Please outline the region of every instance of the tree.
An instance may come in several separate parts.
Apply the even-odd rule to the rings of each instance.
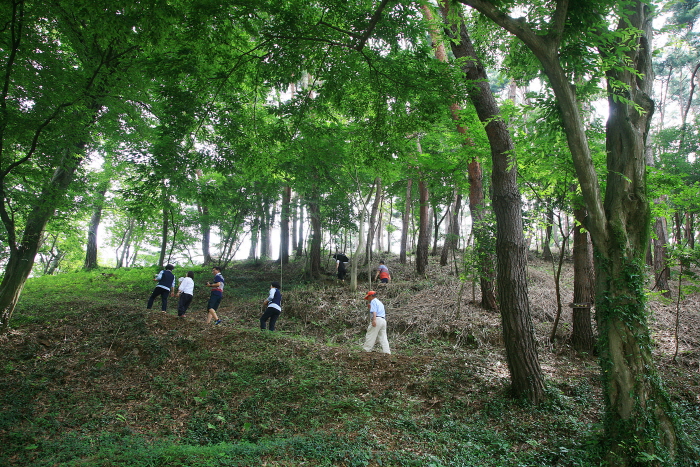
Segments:
[[[109,177],[109,173],[102,172],[104,178],[98,183],[94,199],[92,205],[93,210],[88,229],[86,253],[83,267],[88,270],[93,269],[98,267],[97,254],[98,247],[97,234],[101,220],[107,192],[111,182]]]
[[[7,332],[10,319],[37,252],[45,226],[52,216],[56,207],[66,201],[64,196],[93,141],[93,132],[101,120],[113,117],[140,82],[136,52],[152,38],[136,33],[144,28],[137,20],[151,16],[143,11],[138,14],[116,14],[120,6],[105,7],[87,2],[77,2],[73,9],[67,9],[59,2],[29,2],[14,0],[0,11],[3,28],[1,32],[2,88],[0,99],[0,215],[5,231],[10,254],[0,289],[0,333]],[[26,186],[33,201],[22,206],[16,205],[15,189],[21,185]],[[130,12],[137,13],[140,8],[150,8],[126,2]],[[30,185],[14,183],[28,176],[32,179]],[[109,102],[111,111],[103,112]]]
[[[527,292],[527,248],[523,233],[520,195],[517,183],[517,168],[513,143],[505,122],[500,115],[500,110],[489,87],[485,68],[477,56],[466,28],[462,23],[459,32],[456,24],[449,32],[453,39],[452,46],[455,56],[462,59],[462,70],[470,83],[468,94],[485,129],[491,148],[492,163],[493,207],[496,219],[497,283],[497,297],[501,316],[506,352],[511,379],[511,392],[518,397],[526,397],[536,405],[544,400],[544,381],[538,358]],[[483,217],[477,214],[474,229],[484,228]],[[449,18],[449,11],[444,11],[443,16]]]
[[[557,98],[563,125],[588,212],[587,228],[591,234],[596,254],[596,304],[598,327],[601,338],[600,352],[606,407],[605,421],[607,460],[616,465],[634,465],[640,455],[676,458],[679,452],[679,433],[673,419],[671,405],[662,387],[653,363],[643,285],[643,264],[649,237],[649,203],[646,192],[645,144],[653,105],[651,98],[651,13],[649,4],[640,0],[614,4],[618,21],[616,29],[609,30],[605,21],[608,3],[598,2],[570,3],[566,0],[557,1],[554,11],[547,8],[529,10],[531,15],[546,11],[546,17],[538,17],[536,22],[514,18],[491,2],[482,0],[461,0],[519,38],[539,61]],[[608,85],[607,91],[610,114],[606,129],[608,158],[606,191],[604,196],[593,164],[577,92],[563,60],[568,50],[564,46],[581,48],[596,43]]]

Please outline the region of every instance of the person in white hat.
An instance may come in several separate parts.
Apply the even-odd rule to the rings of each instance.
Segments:
[[[367,329],[363,349],[367,352],[371,352],[378,338],[382,349],[382,353],[391,354],[387,334],[387,325],[385,315],[385,308],[382,302],[376,298],[376,291],[369,291],[364,299],[368,301],[368,309],[370,313],[371,322]]]

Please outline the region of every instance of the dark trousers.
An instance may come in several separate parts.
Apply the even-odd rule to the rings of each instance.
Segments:
[[[269,331],[274,331],[276,322],[281,312],[281,311],[271,307],[268,307],[261,317],[260,320],[260,326],[261,330],[266,330],[266,322],[269,318]]]
[[[147,305],[147,309],[151,309],[153,305],[155,299],[159,296],[161,297],[162,307],[162,311],[167,311],[167,305],[168,297],[170,293],[169,290],[159,287],[155,287],[155,288],[150,297]]]
[[[193,299],[193,295],[185,293],[181,293],[179,298],[178,307],[178,316],[183,316],[186,314],[187,310]]]

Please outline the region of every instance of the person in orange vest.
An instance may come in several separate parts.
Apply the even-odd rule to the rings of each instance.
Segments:
[[[389,272],[388,268],[385,264],[384,261],[380,261],[375,277],[375,281],[379,280],[379,282],[385,284],[391,281],[391,276]]]

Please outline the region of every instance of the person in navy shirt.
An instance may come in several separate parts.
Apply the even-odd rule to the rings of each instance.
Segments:
[[[208,304],[208,312],[206,324],[209,324],[213,318],[216,325],[221,324],[222,320],[219,319],[216,312],[221,302],[223,296],[224,280],[223,276],[221,274],[221,268],[217,266],[212,268],[212,273],[215,275],[212,283],[207,281],[206,286],[211,288],[210,298]]]
[[[159,296],[161,297],[162,309],[164,313],[167,309],[168,295],[174,296],[175,281],[175,277],[172,271],[175,267],[169,263],[165,268],[158,273],[153,280],[158,283],[148,300],[147,307],[149,311],[152,307],[155,299]]]
[[[267,322],[269,318],[269,331],[274,331],[276,322],[281,312],[281,304],[282,298],[280,290],[281,286],[278,281],[272,281],[270,291],[267,299],[264,300],[263,305],[266,309],[260,319],[260,329],[265,331]]]

